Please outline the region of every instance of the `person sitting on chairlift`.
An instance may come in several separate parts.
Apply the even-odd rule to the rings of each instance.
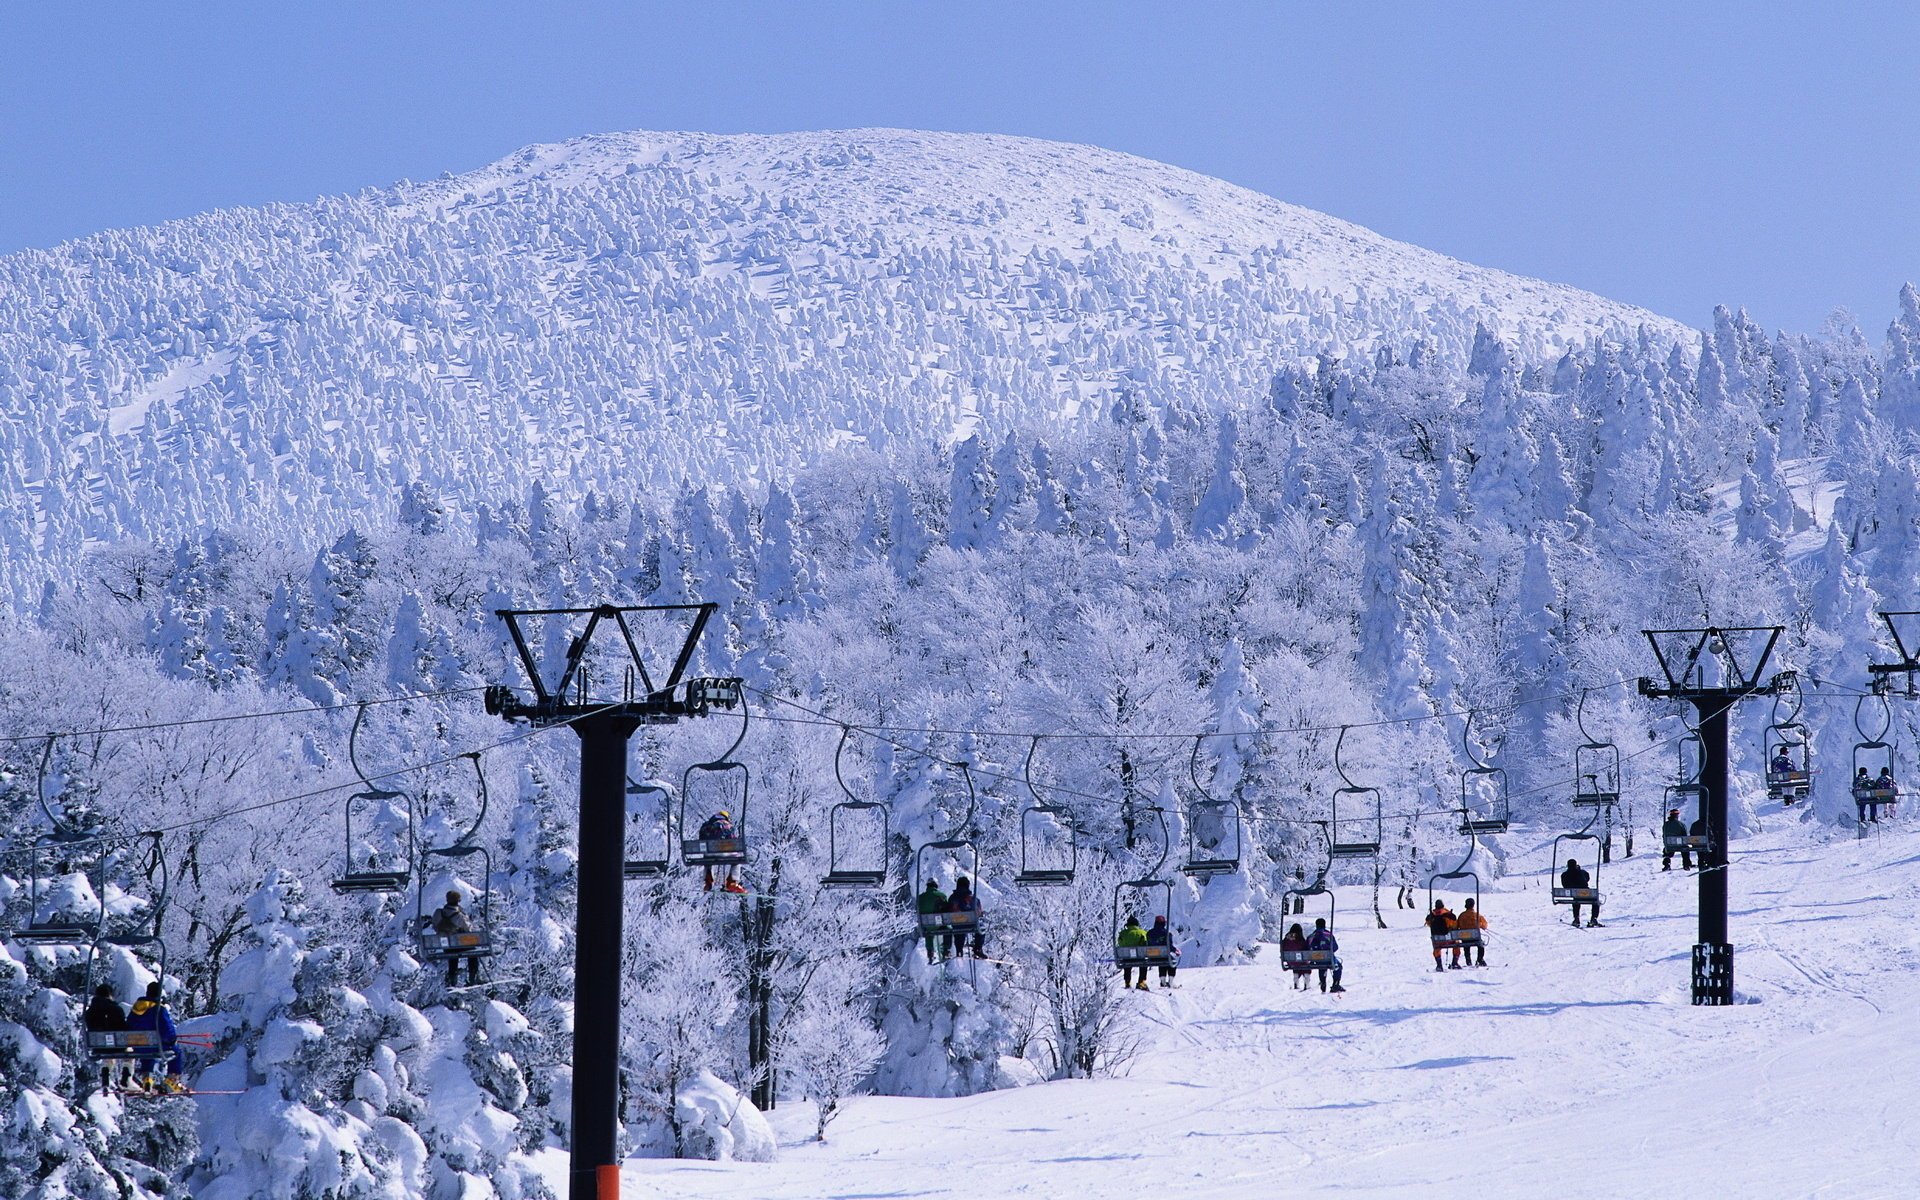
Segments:
[[[1425,919],[1433,941],[1432,952],[1436,972],[1447,969],[1442,960],[1443,950],[1447,947],[1442,943],[1456,930],[1456,919],[1443,900],[1435,900],[1433,909]],[[1456,970],[1459,966],[1460,949],[1456,944],[1452,946],[1452,965]]]
[[[1139,923],[1136,917],[1130,914],[1116,936],[1116,947],[1121,949],[1144,947],[1147,943],[1147,932]],[[1138,983],[1133,978],[1135,963],[1126,960],[1122,965],[1123,989],[1147,990],[1147,965],[1143,961],[1138,964]]]
[[[435,933],[444,936],[473,932],[473,926],[462,906],[461,892],[450,889],[446,894],[446,903],[432,914],[431,924]],[[470,955],[465,957],[467,986],[477,986],[479,982],[479,957]],[[457,970],[462,955],[450,954],[446,960],[446,986],[456,986]]]
[[[1873,786],[1885,796],[1882,802],[1886,805],[1888,818],[1895,816],[1895,807],[1897,803],[1898,791],[1890,766],[1883,766]]]
[[[146,1089],[178,1093],[185,1091],[179,1080],[183,1069],[183,1055],[177,1044],[175,1025],[170,1011],[162,1000],[162,984],[157,979],[148,985],[145,996],[135,1003],[125,1025],[129,1031],[150,1030],[157,1032],[159,1043],[156,1053],[139,1059],[141,1082]],[[168,1064],[164,1080],[156,1080],[154,1072],[160,1054],[167,1056]]]
[[[96,987],[93,997],[83,1014],[84,1027],[89,1032],[121,1032],[127,1029],[127,1013],[114,997],[111,984],[102,983]],[[115,1063],[103,1062],[101,1066],[101,1087],[103,1091],[111,1087],[111,1079],[116,1070]],[[124,1086],[131,1083],[131,1065],[123,1060],[116,1068]]]
[[[1794,770],[1792,761],[1785,749],[1781,748],[1777,752],[1769,768],[1775,775],[1784,775],[1789,774]]]
[[[1479,912],[1474,899],[1467,899],[1456,919],[1456,928],[1464,930],[1468,929],[1479,930],[1483,935],[1489,924],[1483,914]],[[1479,943],[1465,947],[1469,965],[1486,966],[1484,937]],[[1476,951],[1479,958],[1474,962]]]
[[[1309,948],[1301,924],[1296,922],[1288,929],[1280,944],[1283,953],[1304,952]],[[1290,964],[1294,988],[1297,990],[1309,986],[1312,969],[1310,965],[1303,963]]]
[[[1663,840],[1662,871],[1670,871],[1673,853],[1672,842],[1678,839],[1683,868],[1690,871],[1693,867],[1691,852],[1686,844],[1687,830],[1685,823],[1680,819],[1680,812],[1677,808],[1670,810],[1663,824]]]
[[[951,913],[973,912],[977,914],[980,910],[979,900],[972,890],[971,882],[967,876],[959,876],[952,895],[947,899],[946,912]],[[967,935],[963,930],[947,934],[947,949],[949,957],[958,957],[966,951]],[[976,922],[972,936],[972,955],[977,958],[985,958],[983,936]],[[1141,981],[1144,987],[1144,970]]]
[[[918,911],[922,916],[946,913],[948,897],[938,886],[937,881],[929,880],[917,899]],[[927,958],[930,964],[941,961],[940,944],[942,940],[939,935],[928,930],[924,935]]]
[[[1173,986],[1179,954],[1178,948],[1172,942],[1170,929],[1166,917],[1162,915],[1155,918],[1154,926],[1146,934],[1146,944],[1150,946],[1164,946],[1168,948],[1167,957],[1157,964],[1158,980],[1161,987],[1168,988]],[[1144,967],[1142,973],[1142,984],[1144,987]]]
[[[732,840],[738,837],[737,829],[728,811],[722,809],[710,816],[699,828],[700,841]],[[745,889],[736,879],[733,866],[728,865],[722,889],[724,893],[743,894]],[[709,864],[703,867],[703,890],[711,891],[713,887],[713,866]]]
[[[1859,822],[1878,821],[1878,805],[1873,798],[1873,782],[1867,767],[1859,767],[1852,782],[1852,793],[1855,800]]]
[[[1327,965],[1316,965],[1320,988],[1324,992],[1340,993],[1344,991],[1341,981],[1343,966],[1337,955],[1338,945],[1336,937],[1328,927],[1326,918],[1317,918],[1314,931],[1307,940],[1307,949],[1314,951],[1325,951],[1335,955]],[[1332,976],[1332,987],[1328,987],[1329,969]]]
[[[1560,884],[1563,889],[1584,889],[1590,887],[1591,879],[1589,873],[1580,865],[1577,859],[1570,858],[1560,876]],[[1598,927],[1599,901],[1597,895],[1591,902],[1591,912],[1587,927]],[[1579,928],[1583,901],[1577,899],[1572,902],[1572,925]]]

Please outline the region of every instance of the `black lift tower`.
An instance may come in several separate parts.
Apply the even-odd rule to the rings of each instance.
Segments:
[[[740,678],[681,680],[716,604],[499,610],[535,695],[528,703],[506,686],[489,687],[484,699],[488,713],[538,726],[569,725],[580,738],[578,888],[569,1200],[601,1200],[619,1195],[616,1149],[623,925],[627,755],[629,737],[642,725],[672,723],[743,703]],[[561,622],[568,628],[584,619],[584,628],[567,642],[558,678],[549,683],[528,641],[526,623]],[[678,642],[664,678],[652,676],[641,645],[663,650]]]

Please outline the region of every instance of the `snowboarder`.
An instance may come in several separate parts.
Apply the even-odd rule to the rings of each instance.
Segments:
[[[1589,887],[1591,882],[1590,876],[1576,859],[1570,858],[1560,876],[1560,883],[1563,888],[1572,889],[1584,889]],[[1598,919],[1599,901],[1597,895],[1591,902],[1591,911],[1588,927],[1595,927],[1599,925]],[[1572,926],[1579,927],[1583,902],[1576,899],[1572,904]]]
[[[1443,900],[1435,900],[1433,908],[1425,920],[1429,930],[1436,972],[1447,969],[1442,962],[1443,951],[1450,948],[1452,952],[1452,966],[1457,969],[1459,965],[1460,950],[1455,940],[1456,919]]]
[[[1470,965],[1486,966],[1484,940],[1488,922],[1482,913],[1478,911],[1474,899],[1467,899],[1456,920],[1456,929],[1462,931],[1473,931],[1468,937],[1473,938],[1470,942],[1464,941],[1460,944],[1465,948]],[[1477,950],[1477,962],[1473,961]]]
[[[1131,948],[1144,947],[1147,943],[1147,932],[1133,915],[1129,915],[1116,937],[1116,948]],[[1138,964],[1138,981],[1136,986],[1133,977],[1135,965],[1132,961],[1122,961],[1123,989],[1147,990],[1147,965],[1143,962]]]
[[[127,1030],[154,1030],[159,1036],[158,1054],[142,1056],[139,1061],[141,1082],[146,1089],[177,1093],[185,1091],[179,1080],[183,1067],[183,1055],[177,1044],[176,1029],[172,1016],[162,998],[162,984],[157,980],[149,983],[144,997],[136,1001],[126,1022]],[[168,1063],[165,1079],[156,1081],[155,1068],[160,1054],[165,1054]]]
[[[947,899],[946,912],[951,913],[975,913],[976,917],[972,938],[972,955],[977,958],[985,957],[983,935],[978,927],[977,918],[980,908],[977,896],[973,893],[970,880],[965,876],[959,876],[952,895]],[[947,934],[947,948],[949,957],[957,957],[966,952],[967,934],[964,930]],[[1144,970],[1141,983],[1144,988]]]
[[[948,897],[938,886],[937,881],[929,880],[918,898],[918,911],[921,915],[923,931],[928,927],[924,918],[930,915],[942,914],[947,911]],[[940,940],[939,935],[928,929],[924,934],[927,958],[930,964],[942,961],[936,945]]]
[[[702,842],[732,840],[738,837],[737,829],[728,811],[720,810],[711,815],[699,828],[699,838]],[[744,894],[744,887],[737,882],[733,866],[729,865],[722,888],[725,893]],[[711,891],[713,887],[713,868],[710,864],[703,867],[703,890]]]
[[[1167,957],[1157,964],[1158,981],[1162,988],[1172,988],[1176,972],[1179,953],[1178,947],[1173,945],[1167,918],[1163,915],[1156,917],[1153,928],[1147,932],[1146,945],[1167,947]],[[1144,968],[1142,983],[1144,987]]]
[[[1677,844],[1684,870],[1693,870],[1691,852],[1686,843],[1687,827],[1680,817],[1680,812],[1678,808],[1670,810],[1662,826],[1663,840],[1662,871],[1670,871],[1672,858]]]
[[[1340,993],[1344,991],[1341,981],[1343,966],[1336,954],[1327,965],[1316,965],[1320,989],[1324,992]],[[1325,918],[1317,918],[1314,931],[1307,940],[1308,949],[1314,951],[1338,952],[1338,944],[1333,932],[1329,929]],[[1332,976],[1332,987],[1328,987],[1329,969]]]
[[[127,1029],[127,1013],[114,997],[111,985],[103,983],[97,986],[92,999],[83,1014],[84,1027],[89,1032],[120,1032]],[[114,1064],[103,1062],[101,1068],[101,1087],[103,1091],[109,1088],[114,1070]],[[123,1083],[129,1082],[130,1066],[123,1062],[119,1070]]]
[[[462,905],[461,892],[450,889],[446,894],[446,903],[432,914],[431,923],[434,932],[444,937],[473,932],[473,926]],[[445,984],[450,987],[456,985],[459,962],[465,957],[467,986],[477,986],[479,982],[479,957],[474,955],[462,956],[456,952],[447,954]]]
[[[1309,947],[1301,925],[1296,922],[1288,930],[1280,943],[1283,955],[1289,953],[1304,953]],[[1297,990],[1308,986],[1312,970],[1311,966],[1303,962],[1296,962],[1290,966],[1293,979],[1293,987]]]

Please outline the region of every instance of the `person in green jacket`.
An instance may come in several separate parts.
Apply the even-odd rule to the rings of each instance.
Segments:
[[[1129,915],[1116,937],[1116,946],[1120,948],[1141,947],[1147,945],[1147,932],[1139,923],[1135,916]],[[1147,990],[1148,967],[1144,962],[1138,965],[1139,976],[1137,986],[1133,981],[1134,965],[1122,963],[1123,988],[1135,987],[1139,990]]]
[[[929,880],[918,898],[918,911],[923,918],[922,923],[923,931],[926,926],[924,917],[930,914],[940,914],[946,911],[948,900],[947,896],[938,886],[936,881]],[[934,932],[926,931],[924,935],[927,956],[929,963],[940,961],[936,948],[938,937]]]

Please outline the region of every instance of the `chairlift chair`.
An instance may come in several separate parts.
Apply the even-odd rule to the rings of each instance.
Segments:
[[[1438,885],[1444,881],[1470,880],[1473,892],[1473,908],[1478,912],[1482,908],[1481,887],[1478,874],[1469,867],[1478,846],[1477,839],[1470,836],[1468,853],[1453,869],[1430,874],[1427,886],[1428,893],[1425,913],[1431,914],[1438,898]],[[1471,930],[1455,929],[1439,935],[1430,935],[1433,948],[1437,950],[1473,946],[1485,946],[1485,930],[1476,928]]]
[[[424,849],[415,912],[416,938],[422,957],[427,961],[444,962],[451,959],[492,957],[495,953],[492,935],[490,896],[491,853],[482,846],[470,844]],[[479,857],[478,885],[471,885],[479,901],[474,917],[474,929],[443,933],[433,929],[432,918],[426,907],[426,891],[433,872],[427,869],[431,858],[450,859],[455,877],[461,877],[456,867],[475,856]]]
[[[1333,859],[1373,858],[1379,855],[1383,842],[1384,815],[1382,794],[1378,788],[1346,786],[1335,790],[1330,825],[1333,839],[1328,847]],[[1350,799],[1350,807],[1358,807],[1363,814],[1359,817],[1341,817],[1341,802],[1343,797]]]
[[[92,924],[86,924],[78,914],[63,912],[43,913],[43,878],[66,865],[70,856],[83,847],[90,847],[104,875],[104,843],[100,838],[67,839],[57,833],[36,838],[28,847],[28,901],[27,924],[10,932],[10,939],[25,944],[79,946],[91,944],[99,934],[105,914],[103,877],[94,890],[98,908]]]
[[[1326,919],[1328,931],[1332,931],[1336,924],[1336,898],[1324,875],[1309,884],[1290,888],[1282,895],[1282,912],[1297,915],[1303,911],[1305,900],[1310,897],[1325,896],[1327,902]],[[1298,971],[1332,967],[1335,955],[1333,951],[1306,949],[1292,950],[1282,949],[1281,954],[1282,966]],[[1302,920],[1303,932],[1308,930],[1306,922]]]
[[[1019,886],[1062,886],[1072,883],[1077,869],[1078,840],[1071,810],[1065,806],[1048,802],[1037,790],[1032,777],[1033,758],[1040,740],[1037,735],[1031,743],[1023,774],[1025,783],[1034,802],[1023,810],[1020,819],[1020,866],[1013,882]],[[1041,853],[1040,848],[1056,843],[1061,839],[1047,836],[1050,827],[1063,828],[1067,852],[1063,862],[1059,856]]]
[[[1468,835],[1496,834],[1508,832],[1510,816],[1510,797],[1507,775],[1503,768],[1476,765],[1463,770],[1460,833]],[[1475,808],[1474,795],[1479,783],[1493,784],[1493,794],[1486,799],[1485,807]]]
[[[887,853],[890,836],[890,808],[883,802],[861,798],[853,792],[844,777],[841,761],[853,728],[844,725],[834,761],[835,777],[845,799],[833,805],[828,814],[829,852],[829,872],[821,882],[822,888],[843,889],[883,887],[887,878]],[[867,854],[851,854],[843,849],[842,826],[852,826],[858,835],[857,840]]]
[[[969,860],[969,868],[966,872],[955,871],[956,875],[965,875],[973,881],[974,895],[978,897],[980,853],[976,844],[967,837],[950,837],[924,843],[916,851],[914,861],[914,891],[917,912],[917,896],[924,891],[926,880],[933,877],[927,854],[953,851]],[[922,935],[952,935],[956,937],[980,933],[984,928],[981,910],[977,908],[971,911],[927,913],[916,913]]]
[[[1664,824],[1665,813],[1678,809],[1685,816],[1690,807],[1696,821],[1704,812],[1705,787],[1697,783],[1680,783],[1665,787],[1665,803],[1662,809],[1662,819]],[[1711,841],[1707,833],[1676,835],[1666,834],[1663,829],[1663,851],[1668,855],[1684,850],[1705,855]],[[1686,820],[1687,829],[1691,831],[1693,820]]]
[[[1554,840],[1551,859],[1553,872],[1552,901],[1555,905],[1592,904],[1597,908],[1601,901],[1599,882],[1602,862],[1601,837],[1585,829],[1557,836]],[[1588,886],[1573,888],[1560,886],[1558,873],[1562,868],[1561,843],[1570,841],[1593,841],[1595,858]]]
[[[1181,865],[1182,872],[1205,879],[1217,875],[1237,872],[1241,864],[1242,843],[1241,812],[1234,801],[1212,797],[1198,777],[1198,758],[1205,734],[1196,738],[1194,750],[1190,760],[1190,779],[1200,798],[1189,804],[1187,811],[1187,861]],[[1201,831],[1203,819],[1220,831],[1218,838],[1207,841]]]
[[[1618,747],[1610,742],[1586,742],[1576,746],[1574,750],[1576,787],[1572,802],[1575,807],[1603,808],[1618,804],[1621,757]]]
[[[1856,743],[1853,750],[1854,778],[1852,793],[1856,803],[1889,804],[1898,800],[1898,788],[1890,782],[1883,785],[1878,768],[1886,768],[1890,780],[1895,758],[1892,744],[1879,739]],[[1859,782],[1861,770],[1867,771],[1867,782],[1863,784]]]
[[[347,796],[343,809],[345,840],[345,872],[331,880],[330,886],[338,893],[384,894],[405,891],[411,877],[411,861],[382,869],[377,854],[369,858],[364,868],[356,870],[356,846],[352,832],[354,807],[361,804],[384,806],[397,799],[405,801],[406,829],[406,854],[411,858],[415,826],[415,803],[409,794],[377,787],[361,767],[357,757],[357,739],[367,713],[367,705],[363,702],[358,708],[349,733],[348,752],[349,763],[362,782],[362,790]]]
[[[629,779],[625,788],[627,821],[622,876],[627,879],[655,878],[664,875],[670,867],[671,830],[670,826],[672,806],[668,787],[655,781],[637,782]],[[643,809],[649,802],[658,817],[657,837],[647,836],[653,821]]]
[[[1766,773],[1769,797],[1787,804],[1806,799],[1810,791],[1811,773],[1811,745],[1806,726],[1797,722],[1769,724],[1765,741],[1770,748],[1767,760]],[[1775,762],[1783,756],[1790,765],[1784,770],[1775,770]]]
[[[750,721],[750,708],[740,697],[741,725],[733,744],[715,760],[690,765],[684,772],[680,800],[681,859],[688,867],[733,867],[747,862],[747,809],[750,791],[750,770],[731,756],[744,741]],[[734,833],[731,837],[702,837],[699,832],[707,820],[724,812],[733,823]]]
[[[1174,947],[1171,940],[1171,909],[1173,886],[1170,880],[1158,878],[1144,878],[1122,882],[1115,887],[1113,931],[1114,964],[1123,969],[1127,968],[1166,965],[1174,961]],[[1164,945],[1143,944],[1136,946],[1119,946],[1118,937],[1127,915],[1138,917],[1142,911],[1153,912],[1156,906],[1146,899],[1155,892],[1159,895],[1158,915],[1166,918],[1169,930],[1169,943]],[[1123,899],[1131,891],[1132,905],[1123,904]]]

